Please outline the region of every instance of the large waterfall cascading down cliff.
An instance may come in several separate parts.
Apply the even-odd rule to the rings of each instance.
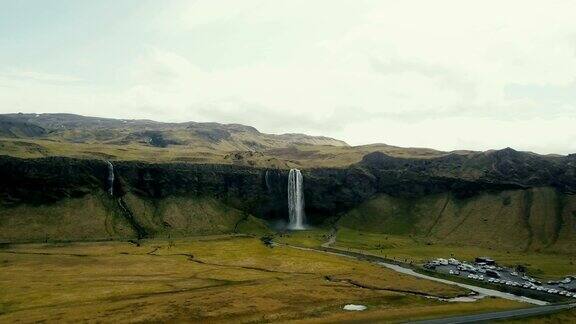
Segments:
[[[303,178],[300,170],[296,169],[291,169],[289,173],[288,184],[288,201],[289,219],[289,223],[288,228],[292,230],[301,230],[305,229],[304,223],[305,221],[304,205],[303,184]]]
[[[114,175],[114,169],[113,164],[109,161],[107,161],[108,165],[109,174],[108,175],[108,179],[109,187],[108,192],[110,196],[113,196]]]

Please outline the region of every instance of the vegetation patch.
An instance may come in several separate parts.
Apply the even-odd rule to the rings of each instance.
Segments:
[[[139,246],[130,243],[114,242],[55,244],[22,244],[0,251],[0,257],[10,262],[0,270],[0,304],[3,312],[0,316],[0,322],[74,321],[112,321],[116,322],[173,321],[246,322],[299,320],[340,321],[349,319],[350,314],[342,310],[343,305],[353,302],[368,305],[369,309],[356,319],[383,321],[409,317],[418,318],[451,314],[473,310],[470,305],[443,302],[387,289],[414,291],[435,296],[451,297],[465,293],[464,289],[406,276],[369,263],[313,251],[305,251],[288,247],[267,247],[257,238],[220,235],[168,240],[143,240]],[[506,309],[524,306],[517,303],[496,299],[486,299],[473,304],[474,311]],[[344,282],[332,282],[325,280],[325,276],[332,276],[378,289],[361,288]],[[48,272],[52,280],[45,280]]]

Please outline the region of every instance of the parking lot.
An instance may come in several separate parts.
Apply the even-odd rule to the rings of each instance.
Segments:
[[[447,259],[440,258],[430,261],[423,266],[427,269],[432,270],[440,273],[481,281],[488,284],[499,286],[517,287],[523,289],[562,296],[576,298],[576,277],[570,276],[561,279],[557,281],[547,281],[543,282],[519,272],[514,269],[497,265],[494,261],[487,258],[488,262],[469,262],[457,260],[453,258]]]

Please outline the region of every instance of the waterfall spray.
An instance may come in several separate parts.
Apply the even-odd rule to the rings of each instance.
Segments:
[[[110,196],[113,196],[114,175],[114,169],[113,164],[109,161],[107,161],[108,165],[109,174],[108,175],[108,181],[109,187],[108,192]]]
[[[288,199],[289,223],[288,228],[292,230],[301,230],[305,229],[304,223],[305,221],[304,205],[303,184],[303,178],[300,170],[296,169],[291,169],[289,173],[288,182]]]

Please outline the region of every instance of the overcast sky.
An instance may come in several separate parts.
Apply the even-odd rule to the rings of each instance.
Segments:
[[[379,142],[402,146],[430,147],[443,150],[503,148],[507,147],[544,153],[576,153],[576,1],[501,1],[456,1],[258,0],[147,1],[143,0],[52,1],[0,0],[0,113],[19,112],[66,112],[86,115],[123,118],[147,118],[162,121],[211,121],[252,125],[264,132],[278,133],[297,132],[335,137],[354,145]]]

